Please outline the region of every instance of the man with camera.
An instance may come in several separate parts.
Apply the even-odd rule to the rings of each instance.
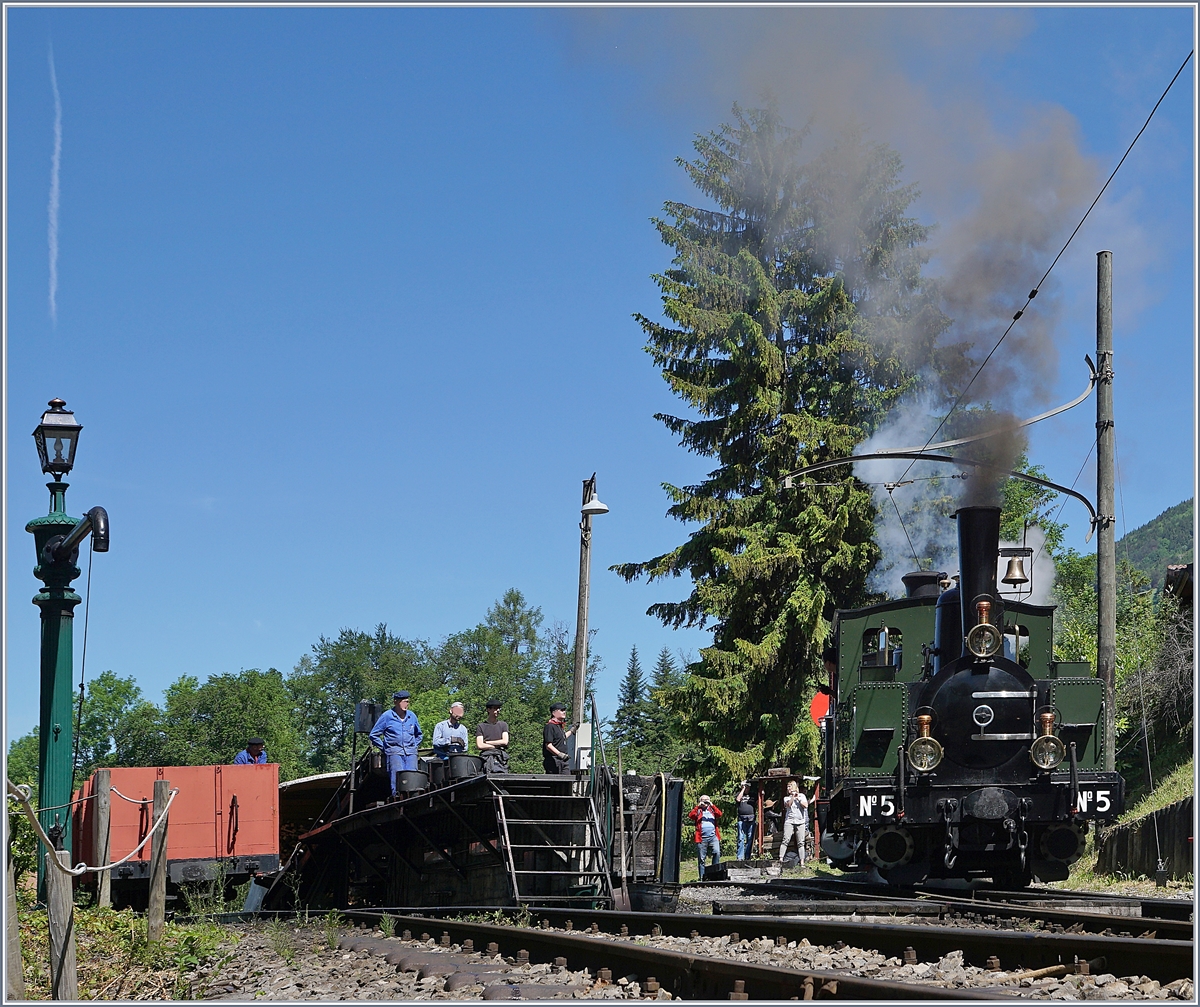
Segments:
[[[808,798],[795,779],[788,781],[786,794],[784,798],[784,814],[783,831],[780,849],[780,863],[784,861],[787,852],[794,837],[797,845],[797,854],[799,866],[803,866],[805,862],[805,844],[808,825]]]
[[[720,832],[717,822],[722,816],[721,810],[713,804],[708,795],[701,795],[699,802],[689,814],[689,820],[695,824],[695,840],[697,847],[700,881],[705,878],[705,858],[711,852],[711,867],[715,870],[720,868]]]

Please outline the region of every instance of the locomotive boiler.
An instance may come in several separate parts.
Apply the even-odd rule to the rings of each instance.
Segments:
[[[1067,878],[1069,865],[1082,855],[1088,830],[1121,814],[1124,784],[1119,774],[1104,771],[1104,686],[1086,663],[1053,661],[1053,608],[1004,599],[997,589],[1000,508],[972,506],[956,512],[960,575],[955,587],[936,571],[906,575],[907,597],[866,608],[837,612],[834,628],[838,657],[829,713],[822,722],[825,755],[823,795],[817,806],[822,852],[843,869],[875,869],[892,883],[914,883],[927,878],[989,878],[1006,888]]]

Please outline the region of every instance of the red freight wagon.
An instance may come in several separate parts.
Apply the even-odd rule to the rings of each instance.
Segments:
[[[222,872],[231,883],[240,883],[256,873],[274,871],[279,865],[278,764],[216,765],[185,767],[130,767],[109,769],[111,781],[109,863],[127,856],[146,836],[152,822],[153,782],[165,779],[179,792],[171,806],[167,826],[168,881],[174,884],[212,879]],[[148,891],[150,857],[157,833],[133,859],[112,871],[113,905],[143,905]],[[84,800],[76,809],[73,825],[74,861],[95,864],[97,822],[93,800]],[[76,796],[86,798],[94,795],[94,773]]]

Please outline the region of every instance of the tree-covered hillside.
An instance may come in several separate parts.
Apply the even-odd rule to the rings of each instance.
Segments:
[[[1193,551],[1193,499],[1188,499],[1168,509],[1148,523],[1130,532],[1121,539],[1117,547],[1117,555],[1147,575],[1153,588],[1161,588],[1168,564],[1192,563]]]

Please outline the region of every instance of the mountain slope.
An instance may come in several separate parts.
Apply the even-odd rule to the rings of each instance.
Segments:
[[[1162,586],[1168,564],[1191,563],[1193,556],[1193,515],[1194,501],[1189,499],[1170,508],[1146,524],[1128,533],[1117,544],[1116,553],[1118,560],[1127,559],[1136,567],[1147,575],[1155,588]]]

